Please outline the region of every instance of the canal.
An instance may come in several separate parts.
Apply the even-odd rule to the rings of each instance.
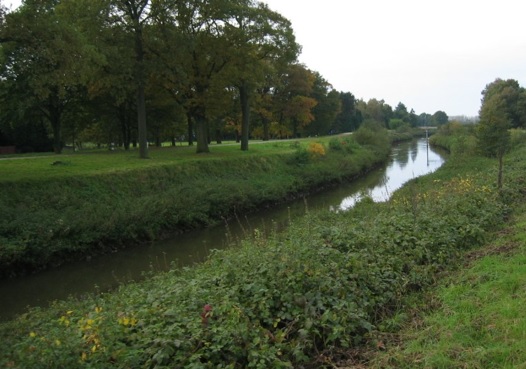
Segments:
[[[445,162],[445,154],[429,147],[426,139],[419,139],[395,145],[386,165],[372,171],[362,178],[338,186],[302,199],[245,216],[241,216],[227,223],[218,226],[177,235],[169,239],[138,247],[131,247],[114,253],[69,264],[35,274],[14,279],[0,281],[0,320],[7,320],[24,311],[29,306],[45,306],[54,300],[100,291],[107,291],[123,283],[143,279],[145,273],[151,271],[161,271],[173,267],[187,266],[204,260],[212,249],[220,249],[229,247],[252,234],[253,228],[268,229],[283,229],[291,219],[303,216],[307,206],[310,212],[320,209],[329,209],[333,211],[343,211],[350,208],[365,195],[376,201],[385,201],[407,181],[434,171]]]

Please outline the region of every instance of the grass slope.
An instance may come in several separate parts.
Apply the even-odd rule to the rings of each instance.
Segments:
[[[150,151],[152,159],[142,161],[129,152],[98,153],[61,157],[60,164],[51,165],[55,158],[45,157],[0,161],[0,207],[3,215],[0,219],[0,277],[27,272],[84,256],[111,251],[131,243],[147,242],[161,237],[165,234],[210,225],[227,217],[303,194],[326,184],[357,176],[387,159],[388,145],[379,151],[357,144],[350,135],[342,138],[267,143],[256,145],[247,153],[240,151],[237,146],[214,147],[214,155],[197,155],[188,149],[178,147]]]
[[[116,292],[79,300],[60,301],[48,309],[35,309],[10,322],[0,325],[0,365],[15,368],[48,368],[71,367],[110,368],[249,368],[337,367],[337,363],[367,342],[375,342],[375,348],[385,347],[385,343],[374,338],[396,331],[407,318],[412,308],[406,297],[425,290],[438,281],[443,274],[462,264],[464,254],[480,247],[491,240],[492,232],[501,228],[514,206],[524,200],[524,175],[526,147],[510,156],[514,170],[509,172],[506,192],[497,192],[492,185],[496,176],[495,161],[475,157],[448,162],[444,168],[427,177],[414,180],[387,203],[377,204],[364,200],[349,212],[312,214],[294,224],[283,234],[266,237],[256,231],[253,238],[240,249],[215,252],[206,263],[196,267],[157,275],[140,283],[123,286]],[[412,356],[410,368],[424,362]],[[478,327],[487,328],[483,321]]]
[[[356,360],[351,360],[340,368],[400,369],[405,368],[427,368],[431,369],[460,368],[490,369],[495,368],[526,368],[526,318],[524,314],[526,303],[526,208],[524,201],[526,178],[525,147],[511,153],[506,159],[505,170],[506,182],[502,196],[506,197],[513,193],[521,195],[511,202],[512,213],[508,217],[505,225],[497,230],[483,246],[463,255],[458,269],[449,273],[439,280],[435,287],[424,294],[414,296],[397,316],[400,320],[392,333],[377,332],[376,342],[381,342],[381,346],[372,345],[372,349],[359,353]],[[496,172],[490,171],[491,179],[496,180]]]

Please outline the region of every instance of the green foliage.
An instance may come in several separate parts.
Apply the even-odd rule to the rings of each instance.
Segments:
[[[298,165],[303,165],[308,164],[311,158],[311,157],[306,147],[300,146],[296,149],[296,150],[294,154],[290,159],[290,163],[294,163]]]
[[[510,140],[509,130],[511,126],[506,110],[504,99],[501,95],[495,94],[485,100],[481,110],[480,124],[477,127],[477,137],[479,141],[478,149],[485,155],[496,157],[502,157],[509,148]]]
[[[161,368],[183,367],[188,368],[288,368],[312,365],[318,367],[333,365],[327,358],[362,343],[386,316],[397,310],[407,293],[425,288],[436,281],[438,273],[455,265],[463,251],[479,246],[487,239],[487,232],[500,224],[507,208],[496,191],[487,185],[487,174],[481,169],[494,170],[485,158],[478,166],[462,167],[462,176],[458,176],[458,164],[448,164],[444,174],[439,171],[428,178],[415,180],[388,203],[382,204],[363,202],[348,212],[311,214],[294,224],[283,234],[265,237],[256,230],[252,239],[239,248],[215,252],[203,265],[158,275],[140,283],[125,286],[113,293],[77,301],[58,302],[50,310],[33,310],[14,321],[0,325],[0,335],[5,348],[0,354],[0,366],[52,368],[84,365],[94,368],[128,367]]]
[[[476,154],[478,142],[475,136],[474,126],[468,125],[464,125],[455,121],[453,121],[439,127],[438,131],[430,137],[430,143],[444,148],[454,155],[468,155],[468,156]]]
[[[449,119],[449,118],[445,112],[441,111],[437,111],[433,114],[432,119],[432,124],[439,126],[448,123]]]
[[[511,129],[510,132],[510,141],[511,147],[516,147],[520,145],[523,145],[526,141],[526,130],[524,129]]]
[[[352,154],[358,150],[359,146],[352,135],[346,135],[344,136],[340,136],[335,138],[331,138],[329,142],[329,150],[339,152],[343,152],[347,154]]]
[[[389,129],[393,130],[397,130],[401,128],[402,127],[406,126],[410,127],[408,123],[404,122],[402,119],[396,118],[394,118],[389,120]]]
[[[363,123],[360,127],[353,135],[355,141],[362,146],[366,146],[370,147],[379,152],[385,152],[390,149],[390,142],[387,130],[381,127],[379,123],[373,121],[369,121]]]
[[[250,153],[242,153],[235,147],[217,148],[218,156],[206,158],[198,157],[190,149],[174,148],[163,150],[151,150],[152,159],[146,162],[137,159],[133,153],[113,152],[101,154],[73,155],[60,163],[68,165],[53,165],[49,157],[1,161],[0,165],[6,176],[0,184],[0,208],[9,215],[0,219],[0,234],[5,245],[0,250],[0,275],[22,274],[39,268],[88,255],[106,252],[129,244],[153,240],[167,232],[182,231],[208,225],[239,212],[249,211],[260,205],[272,203],[307,192],[323,184],[356,176],[360,171],[383,161],[385,157],[357,145],[352,159],[333,152],[325,153],[324,141],[296,140],[292,145],[288,142],[257,145]]]
[[[503,80],[499,78],[488,84],[482,92],[483,98],[480,113],[481,120],[489,120],[488,109],[492,111],[498,108],[498,119],[505,119],[511,128],[525,128],[526,118],[526,90],[519,85],[518,81],[513,79]]]

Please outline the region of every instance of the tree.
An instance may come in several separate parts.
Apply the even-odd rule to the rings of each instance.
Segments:
[[[514,87],[508,86],[498,90],[494,90],[492,85],[488,85],[482,93],[483,97],[480,112],[480,122],[477,128],[478,146],[482,153],[490,157],[496,157],[499,162],[499,166],[497,183],[499,190],[502,186],[503,166],[503,157],[509,148],[510,142],[510,135],[509,130],[512,126],[512,118],[510,118],[510,113],[509,98],[513,88]]]
[[[399,119],[407,123],[409,123],[410,119],[409,117],[409,113],[405,105],[401,102],[400,101],[393,112],[393,119]]]
[[[334,122],[332,129],[332,133],[339,133],[356,131],[359,127],[362,121],[363,121],[361,112],[357,108],[356,104],[356,100],[353,94],[349,92],[340,92],[339,94],[341,109]]]
[[[312,93],[315,79],[315,74],[303,65],[299,64],[291,64],[284,70],[275,95],[275,105],[278,123],[288,125],[295,138],[299,135],[301,130],[314,120],[314,116],[312,110],[318,103],[314,98],[310,97]]]
[[[189,137],[193,136],[195,127],[196,143],[196,153],[209,153],[209,127],[208,120],[210,115],[207,111],[215,93],[221,89],[216,86],[222,83],[220,74],[227,64],[230,50],[224,36],[225,22],[225,12],[229,4],[225,2],[189,1],[173,1],[165,0],[165,11],[159,21],[158,45],[154,51],[163,64],[160,79],[164,80],[163,85],[186,111]]]
[[[502,111],[506,113],[512,128],[526,128],[526,94],[525,89],[521,87],[517,81],[513,79],[504,80],[497,78],[496,80],[486,86],[482,93],[482,106],[484,106],[487,101],[493,98],[493,96],[498,95],[499,104]]]
[[[432,124],[439,126],[448,123],[449,119],[448,115],[444,112],[439,110],[434,113],[432,117]]]
[[[230,39],[233,58],[231,63],[236,69],[236,80],[235,84],[238,88],[240,99],[242,116],[241,135],[241,150],[248,150],[249,122],[249,100],[256,86],[261,83],[264,79],[266,69],[274,63],[289,63],[295,61],[300,48],[296,43],[290,22],[279,14],[269,9],[267,5],[262,3],[254,3],[249,0],[243,5],[243,9],[236,9],[229,19],[232,26],[226,36]]]
[[[274,105],[274,94],[276,90],[276,82],[279,80],[275,65],[271,65],[267,70],[264,80],[256,89],[254,105],[254,111],[258,117],[262,127],[262,137],[264,141],[268,141],[270,138],[270,129],[271,123],[274,117],[273,107]]]
[[[148,145],[146,116],[145,93],[146,78],[145,71],[145,55],[143,34],[144,26],[151,14],[149,8],[150,0],[113,0],[115,19],[123,23],[124,27],[130,29],[133,34],[135,58],[135,70],[136,98],[138,129],[139,151],[140,158],[148,158]]]
[[[306,127],[306,133],[310,135],[327,135],[330,131],[333,124],[341,108],[340,95],[318,72],[314,72],[315,79],[311,96],[313,98],[317,101],[317,105],[313,109],[314,120]]]
[[[375,121],[380,124],[385,128],[387,128],[389,120],[393,117],[393,111],[391,107],[382,100],[373,99],[367,100],[367,104],[361,99],[357,104],[357,108],[361,113],[364,121],[369,120]]]
[[[418,117],[418,118],[417,122],[418,126],[429,126],[431,123],[432,125],[433,116],[427,113],[421,113]]]
[[[27,0],[17,11],[7,14],[0,30],[0,39],[2,43],[3,61],[0,74],[5,81],[12,81],[10,93],[19,97],[17,104],[20,111],[38,110],[43,117],[50,123],[53,134],[53,145],[55,153],[61,153],[63,144],[62,135],[62,118],[64,113],[84,92],[86,83],[94,67],[99,64],[100,58],[79,29],[69,21],[66,4],[59,1],[44,1]]]

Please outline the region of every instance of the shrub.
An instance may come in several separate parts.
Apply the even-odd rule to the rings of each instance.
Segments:
[[[357,143],[363,146],[367,146],[373,148],[377,152],[384,152],[390,149],[390,142],[387,129],[381,128],[376,128],[363,125],[353,134],[353,136]]]
[[[333,138],[329,141],[329,150],[337,152],[343,152],[349,154],[354,153],[358,148],[358,144],[350,134],[346,136],[341,136]]]
[[[310,142],[308,147],[307,150],[311,157],[312,158],[318,158],[324,156],[325,156],[325,148],[323,144],[314,142]]]

